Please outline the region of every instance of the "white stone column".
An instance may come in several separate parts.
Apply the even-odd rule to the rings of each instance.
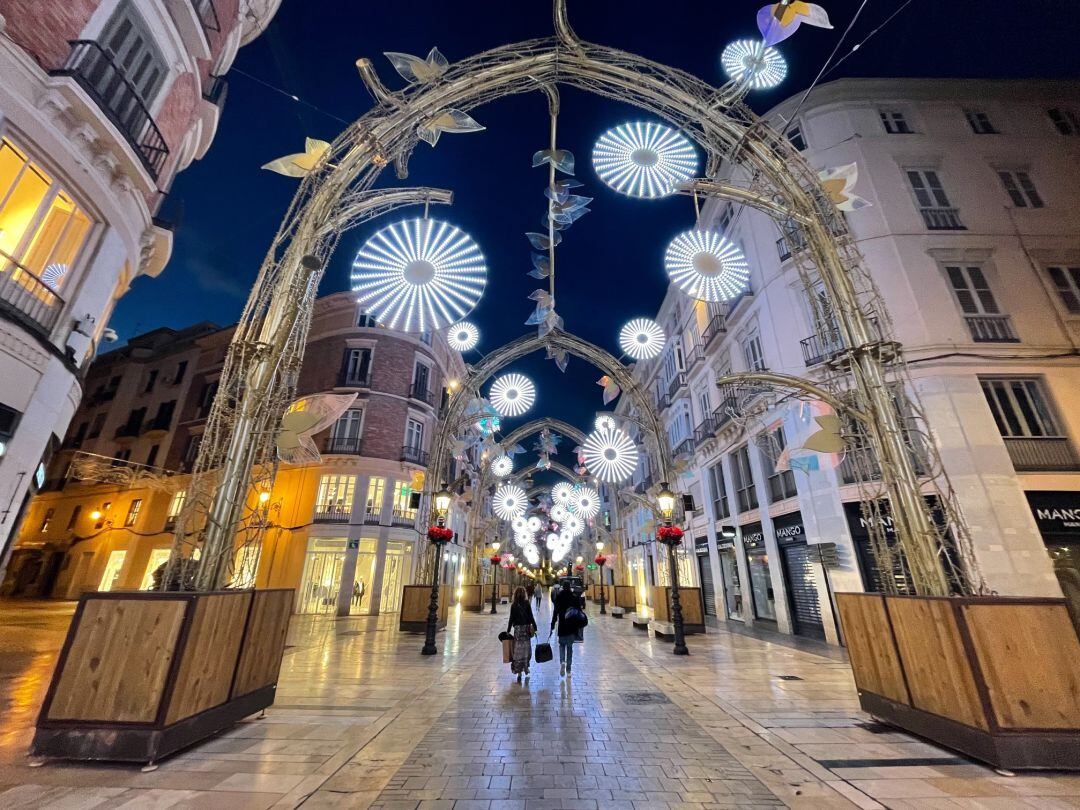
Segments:
[[[351,603],[355,578],[364,513],[367,482],[367,476],[357,476],[353,496],[352,505],[347,533],[346,555],[344,561],[336,604],[336,615],[340,617],[349,616],[351,612]]]

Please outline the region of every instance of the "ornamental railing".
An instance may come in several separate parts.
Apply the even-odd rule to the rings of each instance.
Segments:
[[[964,319],[967,325],[973,341],[989,343],[997,342],[1008,343],[1020,342],[1013,328],[1009,315],[996,314],[998,315],[965,315]]]
[[[405,462],[417,464],[425,466],[428,464],[429,454],[416,447],[406,445],[402,447],[400,460]]]
[[[47,285],[32,272],[0,250],[0,307],[10,318],[46,338],[51,334],[57,322],[65,302]]]
[[[1080,469],[1080,459],[1068,438],[1062,437],[1004,437],[1004,441],[1016,472],[1037,471],[1074,471]]]
[[[927,230],[966,230],[959,216],[958,209],[950,207],[919,208]]]
[[[348,523],[351,518],[352,504],[325,504],[316,506],[313,517],[313,521],[317,523]]]
[[[336,454],[359,455],[361,448],[361,437],[335,437],[331,436],[326,439],[324,446],[324,452],[331,454]]]

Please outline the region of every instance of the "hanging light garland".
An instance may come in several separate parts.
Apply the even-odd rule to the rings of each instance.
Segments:
[[[637,198],[658,198],[672,195],[681,184],[694,176],[698,165],[697,155],[689,140],[679,132],[669,127],[651,122],[635,122],[621,125],[605,132],[595,144],[592,157],[595,170],[602,181],[616,191]]]
[[[462,352],[469,351],[477,346],[479,339],[479,330],[475,325],[467,321],[460,321],[449,328],[447,334],[447,341],[450,348],[456,351]]]
[[[392,224],[378,231],[362,246],[353,263],[352,287],[358,294],[358,300],[375,320],[389,328],[412,332],[430,331],[447,326],[471,311],[482,295],[486,282],[487,267],[483,255],[472,237],[448,223],[436,219],[419,218]]]
[[[737,297],[748,289],[749,272],[747,260],[738,246],[716,231],[695,228],[676,236],[669,245],[665,254],[665,267],[672,282],[693,298],[710,302],[728,301]]]
[[[513,461],[507,454],[501,454],[494,459],[490,465],[490,469],[493,475],[500,478],[507,476],[513,471]]]
[[[527,507],[527,497],[525,491],[520,487],[510,484],[505,484],[498,487],[495,492],[493,509],[500,518],[510,521],[524,513]]]
[[[594,488],[587,486],[581,486],[576,489],[572,503],[574,514],[583,519],[588,520],[593,518],[599,513],[600,505],[600,500],[598,492]]]
[[[738,83],[745,84],[751,90],[770,89],[781,83],[787,74],[787,64],[776,48],[768,47],[761,40],[741,39],[732,42],[725,47],[721,57],[721,62],[728,77]]]
[[[489,392],[489,398],[492,405],[501,416],[508,417],[518,416],[526,412],[533,404],[535,400],[535,387],[531,380],[521,374],[513,373],[496,378]]]
[[[664,348],[665,340],[665,335],[662,328],[653,320],[645,318],[635,318],[623,326],[619,335],[620,346],[624,353],[636,360],[648,359],[659,355]]]
[[[588,470],[603,482],[616,483],[626,480],[632,475],[637,466],[638,458],[638,451],[632,440],[620,429],[596,431],[588,435],[582,448]]]

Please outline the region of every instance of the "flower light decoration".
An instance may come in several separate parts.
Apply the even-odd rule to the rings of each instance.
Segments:
[[[528,563],[533,566],[539,565],[540,560],[539,551],[534,543],[530,543],[524,546],[523,552]]]
[[[530,531],[535,534],[539,532],[543,526],[543,523],[540,518],[535,515],[528,517],[527,524]]]
[[[477,346],[479,339],[479,330],[475,325],[467,321],[461,321],[450,326],[447,333],[447,342],[451,349],[461,352],[469,351]]]
[[[513,471],[513,460],[506,454],[501,454],[494,459],[490,465],[490,469],[493,475],[500,478],[507,476]]]
[[[599,513],[600,505],[600,500],[598,492],[594,488],[587,486],[583,486],[576,489],[572,503],[572,507],[575,515],[585,520],[591,519]]]
[[[781,83],[786,76],[787,70],[786,62],[775,48],[766,46],[761,40],[741,39],[732,42],[724,48],[721,58],[722,66],[730,79],[753,90],[770,89]]]
[[[585,528],[584,521],[579,518],[575,515],[571,514],[562,522],[561,526],[563,531],[573,537],[579,536],[584,532]]]
[[[676,130],[660,124],[649,122],[636,122],[621,125],[605,132],[595,144],[592,157],[595,170],[602,181],[616,191],[636,198],[658,198],[672,195],[680,184],[692,178],[697,171],[698,157],[689,140]]]
[[[352,287],[371,316],[386,327],[411,332],[423,332],[442,328],[456,321],[473,309],[483,292],[486,283],[487,267],[479,247],[470,236],[454,226],[436,219],[417,218],[392,224],[376,232],[360,249],[353,264]]]
[[[621,350],[635,360],[648,359],[659,355],[664,348],[665,336],[662,328],[653,320],[645,318],[635,318],[623,326],[619,334],[619,341]]]
[[[599,431],[602,430],[613,430],[617,428],[617,423],[613,416],[606,414],[601,414],[596,417],[594,424],[594,429]]]
[[[574,493],[574,487],[569,483],[565,481],[561,481],[552,487],[551,494],[553,500],[555,504],[559,504],[564,506],[570,502]]]
[[[527,507],[527,497],[525,491],[520,487],[510,484],[505,484],[498,487],[495,492],[493,508],[497,515],[504,520],[510,521],[523,514]]]
[[[748,290],[749,271],[747,260],[738,246],[716,231],[695,228],[676,236],[669,245],[665,254],[665,267],[672,282],[693,298],[710,302],[730,301]]]
[[[531,380],[521,374],[513,373],[496,378],[489,392],[489,398],[492,404],[501,416],[508,417],[518,416],[526,412],[533,404],[535,400],[535,387]]]
[[[638,464],[638,451],[632,440],[620,429],[595,431],[589,434],[582,448],[588,470],[603,482],[614,483],[624,481],[632,475]]]
[[[515,534],[525,533],[529,531],[528,524],[528,520],[522,515],[518,515],[511,520],[511,527]]]
[[[557,504],[552,507],[549,514],[552,520],[558,522],[564,521],[569,513],[565,505],[561,504]]]
[[[553,532],[547,535],[545,543],[548,550],[553,550],[560,544],[559,535]]]

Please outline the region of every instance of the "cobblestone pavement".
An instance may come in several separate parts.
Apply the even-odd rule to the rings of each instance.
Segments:
[[[454,614],[436,657],[420,657],[421,637],[398,633],[395,616],[338,620],[298,616],[293,620],[276,703],[263,720],[253,718],[143,774],[135,767],[53,763],[31,770],[25,757],[34,717],[72,609],[65,604],[0,602],[0,808],[208,808],[325,807],[481,810],[768,807],[959,808],[1080,808],[1080,777],[1060,774],[1004,777],[957,755],[877,724],[860,713],[843,651],[780,637],[750,636],[732,625],[689,638],[690,658],[672,657],[669,645],[632,628],[631,621],[593,615],[584,644],[576,645],[574,675],[560,679],[557,661],[533,666],[530,679],[519,686],[501,661],[495,635],[505,622],[505,606],[498,617]]]

